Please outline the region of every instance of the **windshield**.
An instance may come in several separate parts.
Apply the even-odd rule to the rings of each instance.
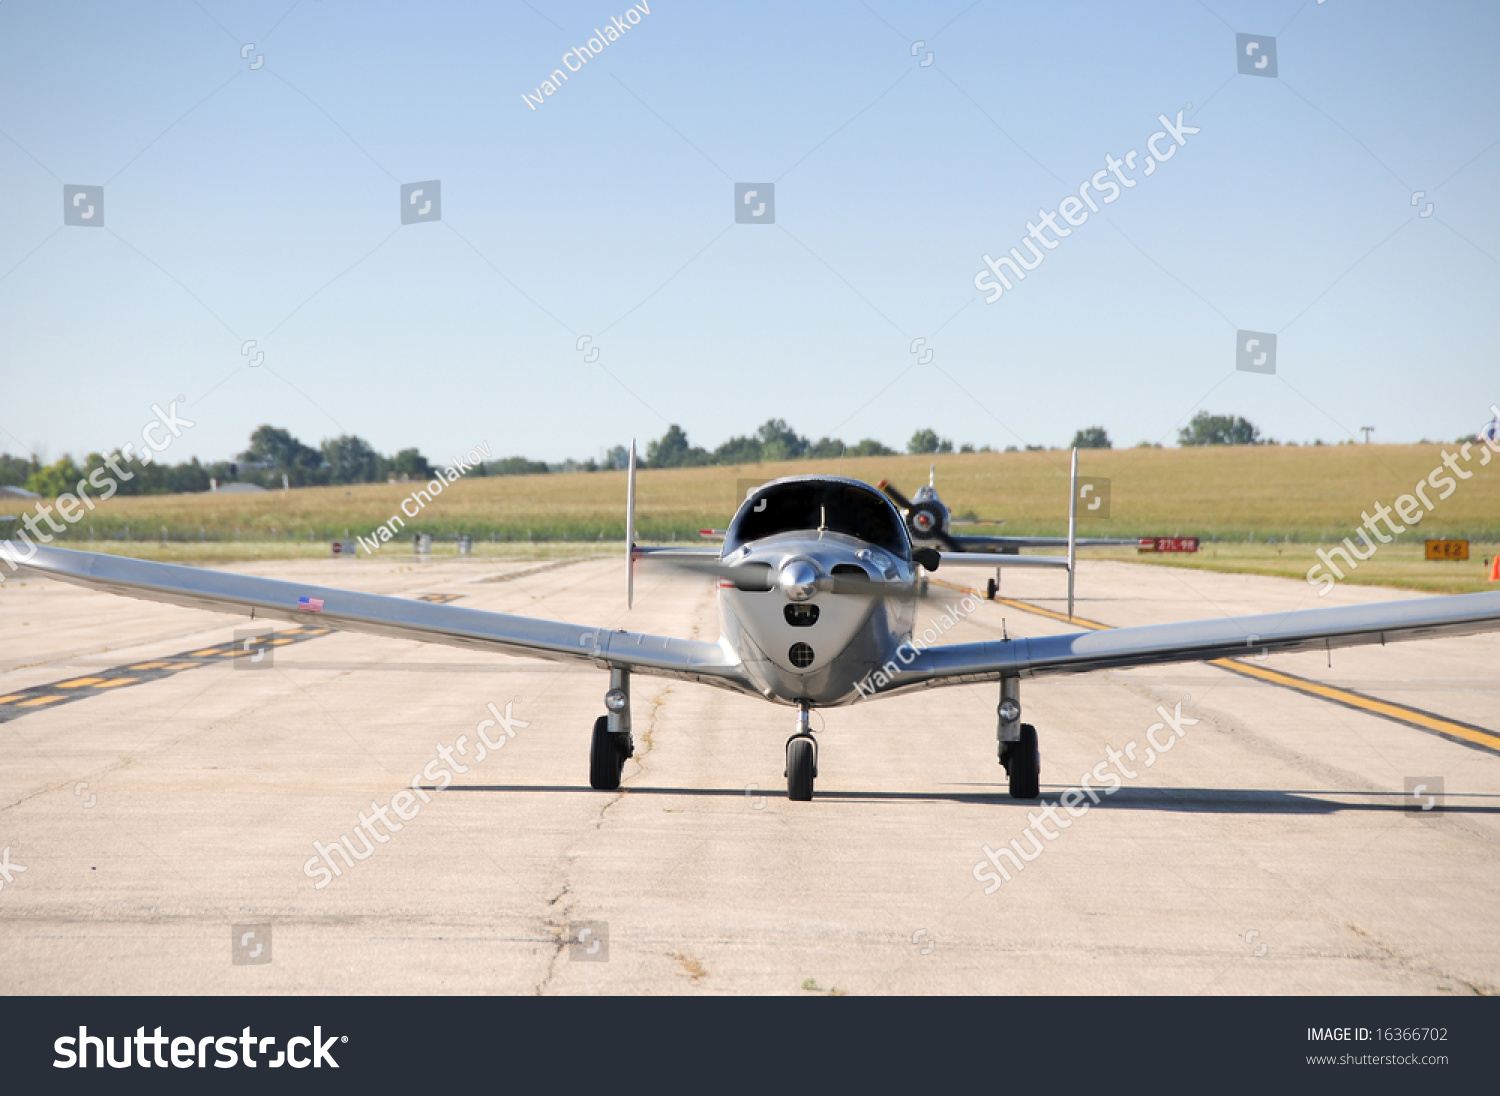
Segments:
[[[771,485],[756,491],[730,527],[725,543],[725,553],[732,551],[747,543],[786,532],[827,530],[852,536],[886,550],[901,559],[909,559],[910,547],[905,528],[893,506],[882,494],[864,485],[840,481],[806,480]]]

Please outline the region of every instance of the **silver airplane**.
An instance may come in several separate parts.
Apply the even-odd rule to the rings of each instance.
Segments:
[[[636,673],[684,680],[760,697],[796,709],[796,727],[785,747],[788,798],[810,801],[818,768],[809,712],[944,686],[998,683],[998,751],[1012,797],[1032,800],[1039,795],[1040,757],[1036,728],[1021,720],[1020,683],[1023,678],[1222,658],[1234,654],[1309,650],[1500,630],[1500,592],[1495,592],[1049,636],[947,644],[927,643],[915,633],[924,574],[948,563],[952,555],[913,545],[901,513],[880,490],[854,479],[810,474],[776,480],[754,489],[738,508],[721,549],[652,549],[634,545],[635,459],[632,445],[627,498],[627,604],[637,561],[662,560],[715,577],[722,635],[714,643],[539,619],[38,545],[27,538],[0,542],[0,562],[45,577],[133,597],[208,610],[305,623],[311,612],[332,628],[598,667],[610,680],[590,741],[590,786],[599,790],[618,789],[624,762],[633,752],[630,681]]]

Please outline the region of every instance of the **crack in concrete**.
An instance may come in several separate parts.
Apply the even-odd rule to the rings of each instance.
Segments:
[[[640,740],[645,748],[637,751],[634,758],[640,770],[634,775],[638,777],[645,772],[645,760],[655,748],[654,734],[666,697],[672,693],[672,686],[668,685],[652,699],[652,712],[647,728],[642,734]],[[629,793],[629,788],[622,785],[618,792],[602,807],[595,821],[594,828],[597,829],[601,826],[608,811],[622,801]]]
[[[1463,986],[1472,996],[1494,996],[1497,992],[1496,987],[1472,981],[1466,977],[1401,954],[1374,933],[1363,928],[1351,921],[1345,921],[1344,927],[1359,937],[1372,949],[1380,954],[1357,954],[1346,957],[1378,963],[1390,962],[1409,972],[1425,974],[1436,979],[1439,983],[1448,982]]]
[[[555,974],[556,965],[567,945],[565,935],[571,911],[571,901],[566,902],[562,910],[562,923],[558,923],[556,913],[558,903],[570,898],[570,886],[565,882],[558,894],[548,901],[549,913],[543,927],[552,933],[552,952],[548,960],[543,976],[534,989],[534,996],[545,996],[547,989]]]

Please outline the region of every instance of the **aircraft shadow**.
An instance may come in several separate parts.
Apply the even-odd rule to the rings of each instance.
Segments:
[[[1248,789],[1120,787],[1111,795],[1102,794],[1095,808],[1189,813],[1319,815],[1352,812],[1500,815],[1500,804],[1467,802],[1476,799],[1500,800],[1500,795],[1448,793],[1446,803],[1425,813],[1410,808],[1405,794]],[[817,789],[814,799],[834,801],[949,802],[1034,808],[1041,802],[1057,805],[1066,788],[1044,789],[1038,800],[1012,800],[1002,786],[992,791],[957,792],[940,790],[927,792],[832,790]],[[631,795],[673,797],[767,798],[786,799],[784,788],[691,788],[626,785],[622,790]],[[595,793],[586,785],[453,785],[447,791],[498,793]],[[1357,802],[1327,797],[1356,797]]]

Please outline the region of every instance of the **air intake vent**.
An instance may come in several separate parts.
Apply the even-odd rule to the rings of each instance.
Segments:
[[[805,603],[789,603],[784,606],[784,618],[791,627],[811,627],[818,620],[820,612],[818,605]]]
[[[800,669],[810,666],[816,657],[813,650],[808,644],[799,642],[789,649],[788,657],[792,665]]]

